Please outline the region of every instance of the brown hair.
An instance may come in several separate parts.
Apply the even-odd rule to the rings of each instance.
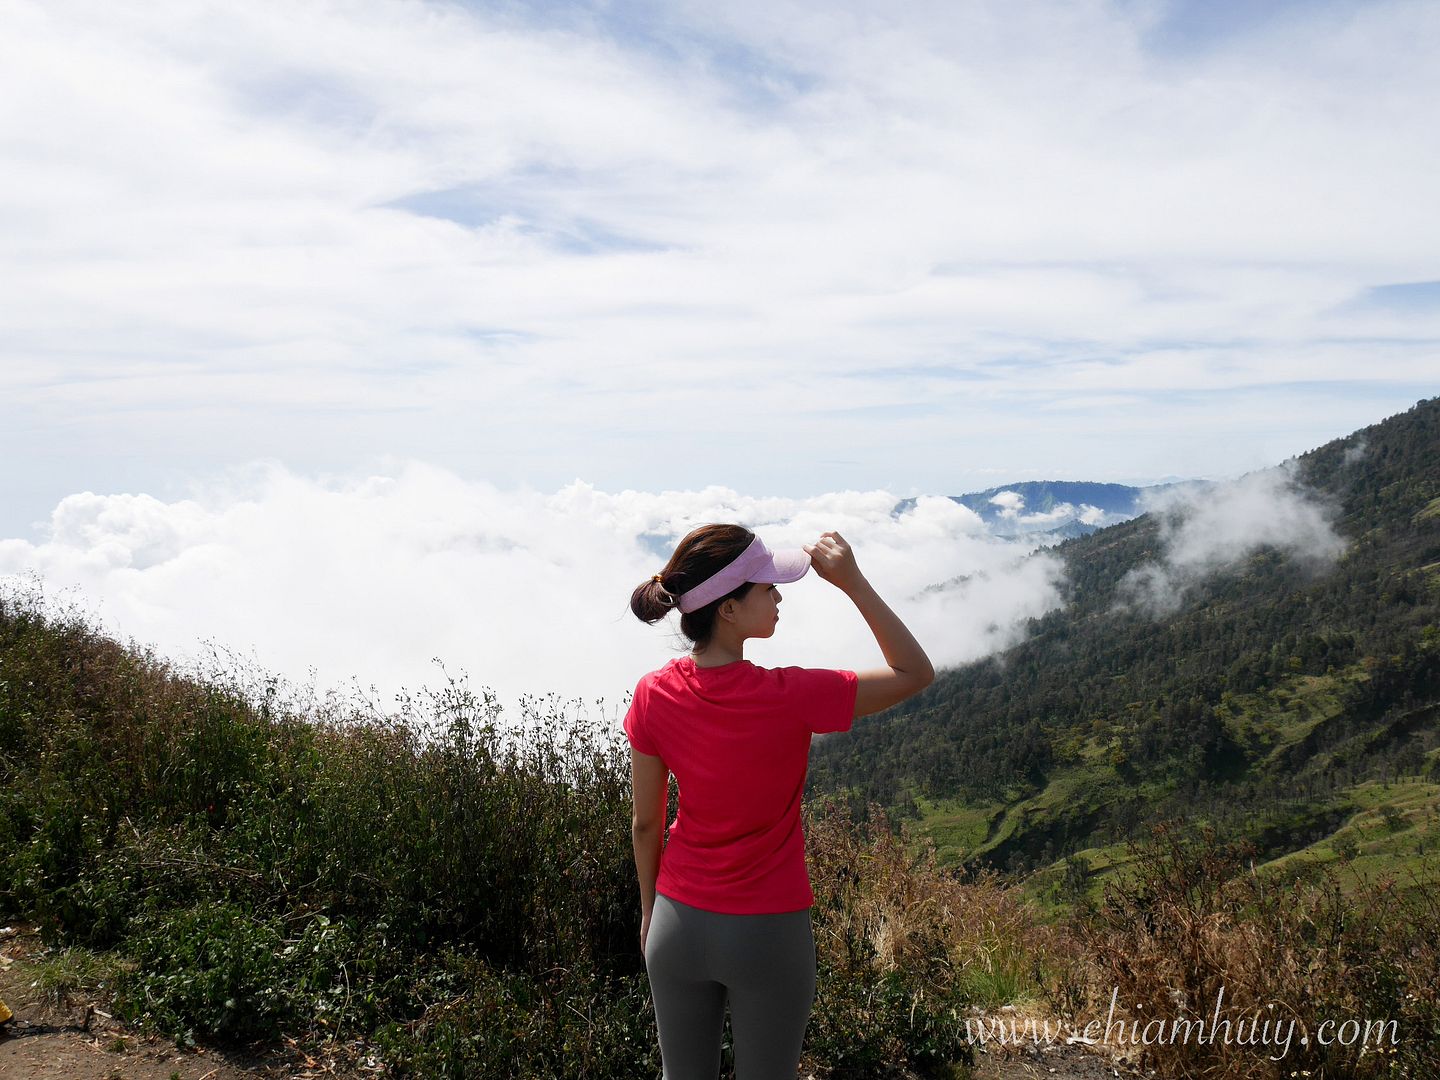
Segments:
[[[700,584],[741,555],[755,538],[751,531],[739,525],[707,524],[691,531],[677,546],[658,581],[652,577],[633,591],[630,604],[632,612],[643,622],[653,624],[677,608],[680,595]],[[748,582],[698,609],[681,615],[680,631],[699,647],[704,648],[712,635],[718,608],[727,598],[743,599],[753,584]]]

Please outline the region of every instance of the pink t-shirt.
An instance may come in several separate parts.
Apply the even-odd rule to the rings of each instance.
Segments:
[[[678,781],[678,810],[662,854],[656,888],[662,895],[703,910],[742,914],[776,913],[808,909],[814,901],[805,860],[800,810],[812,734],[850,729],[858,690],[858,674],[848,670],[789,667],[766,669],[742,660],[712,668],[697,667],[691,656],[675,658],[640,679],[624,722],[624,731],[637,752],[660,757]]]

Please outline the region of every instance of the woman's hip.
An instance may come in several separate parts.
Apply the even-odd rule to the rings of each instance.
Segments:
[[[788,977],[814,978],[815,948],[810,909],[782,913],[738,914],[707,911],[657,893],[648,934],[645,954],[647,969],[695,980],[711,980],[729,984]]]

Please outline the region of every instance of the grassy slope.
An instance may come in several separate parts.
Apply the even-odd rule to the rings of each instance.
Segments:
[[[1440,784],[1416,778],[1401,778],[1393,782],[1366,781],[1339,793],[1354,810],[1344,824],[1329,836],[1297,850],[1256,865],[1257,873],[1308,877],[1307,867],[1317,863],[1333,864],[1348,892],[1363,879],[1393,878],[1403,892],[1415,881],[1440,881]],[[1065,870],[1063,860],[1028,875],[1022,884],[1026,897],[1036,904],[1046,922],[1059,921],[1071,908],[1059,889]],[[1084,858],[1092,871],[1086,885],[1086,895],[1095,903],[1101,902],[1106,887],[1133,862],[1123,842],[1080,851],[1076,856]],[[930,822],[965,818],[963,808],[930,809],[916,832],[933,839],[947,835],[945,827],[932,831]],[[1354,854],[1345,855],[1348,842],[1354,842]],[[1382,807],[1393,807],[1388,819]]]
[[[1393,876],[1403,884],[1412,873],[1422,880],[1440,880],[1440,785],[1423,779],[1400,779],[1392,784],[1370,780],[1334,793],[1329,799],[1350,811],[1347,821],[1327,837],[1256,866],[1260,872],[1295,873],[1312,862],[1335,862],[1347,886],[1361,877]],[[1043,792],[1011,803],[917,799],[922,814],[910,835],[934,844],[940,864],[954,866],[990,850],[1032,822],[1043,821],[1058,807],[1073,813],[1094,807],[1120,790],[1148,798],[1164,794],[1170,785],[1162,782],[1125,787],[1107,765],[1107,743],[1094,736],[1084,736],[1071,747],[1073,766],[1056,772]],[[1226,724],[1241,744],[1260,755],[1255,768],[1263,773],[1282,753],[1309,735],[1318,725],[1340,713],[1345,687],[1367,677],[1359,664],[1326,676],[1297,675],[1265,693],[1230,696]],[[1091,868],[1086,894],[1098,902],[1109,879],[1130,861],[1123,842],[1078,851]],[[1025,892],[1050,917],[1059,917],[1069,905],[1060,897],[1058,886],[1064,875],[1064,861],[1058,860],[1026,877]],[[1384,805],[1395,807],[1391,824],[1379,810]],[[1350,859],[1341,858],[1349,840],[1357,846]],[[1439,747],[1427,754],[1427,761],[1440,755]]]

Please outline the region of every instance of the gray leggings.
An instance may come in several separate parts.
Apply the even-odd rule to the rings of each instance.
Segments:
[[[698,909],[657,893],[644,954],[655,1009],[665,1080],[717,1080],[725,1006],[729,999],[736,1080],[795,1080],[805,1031],[816,989],[816,955],[810,909],[774,914],[736,915]]]

